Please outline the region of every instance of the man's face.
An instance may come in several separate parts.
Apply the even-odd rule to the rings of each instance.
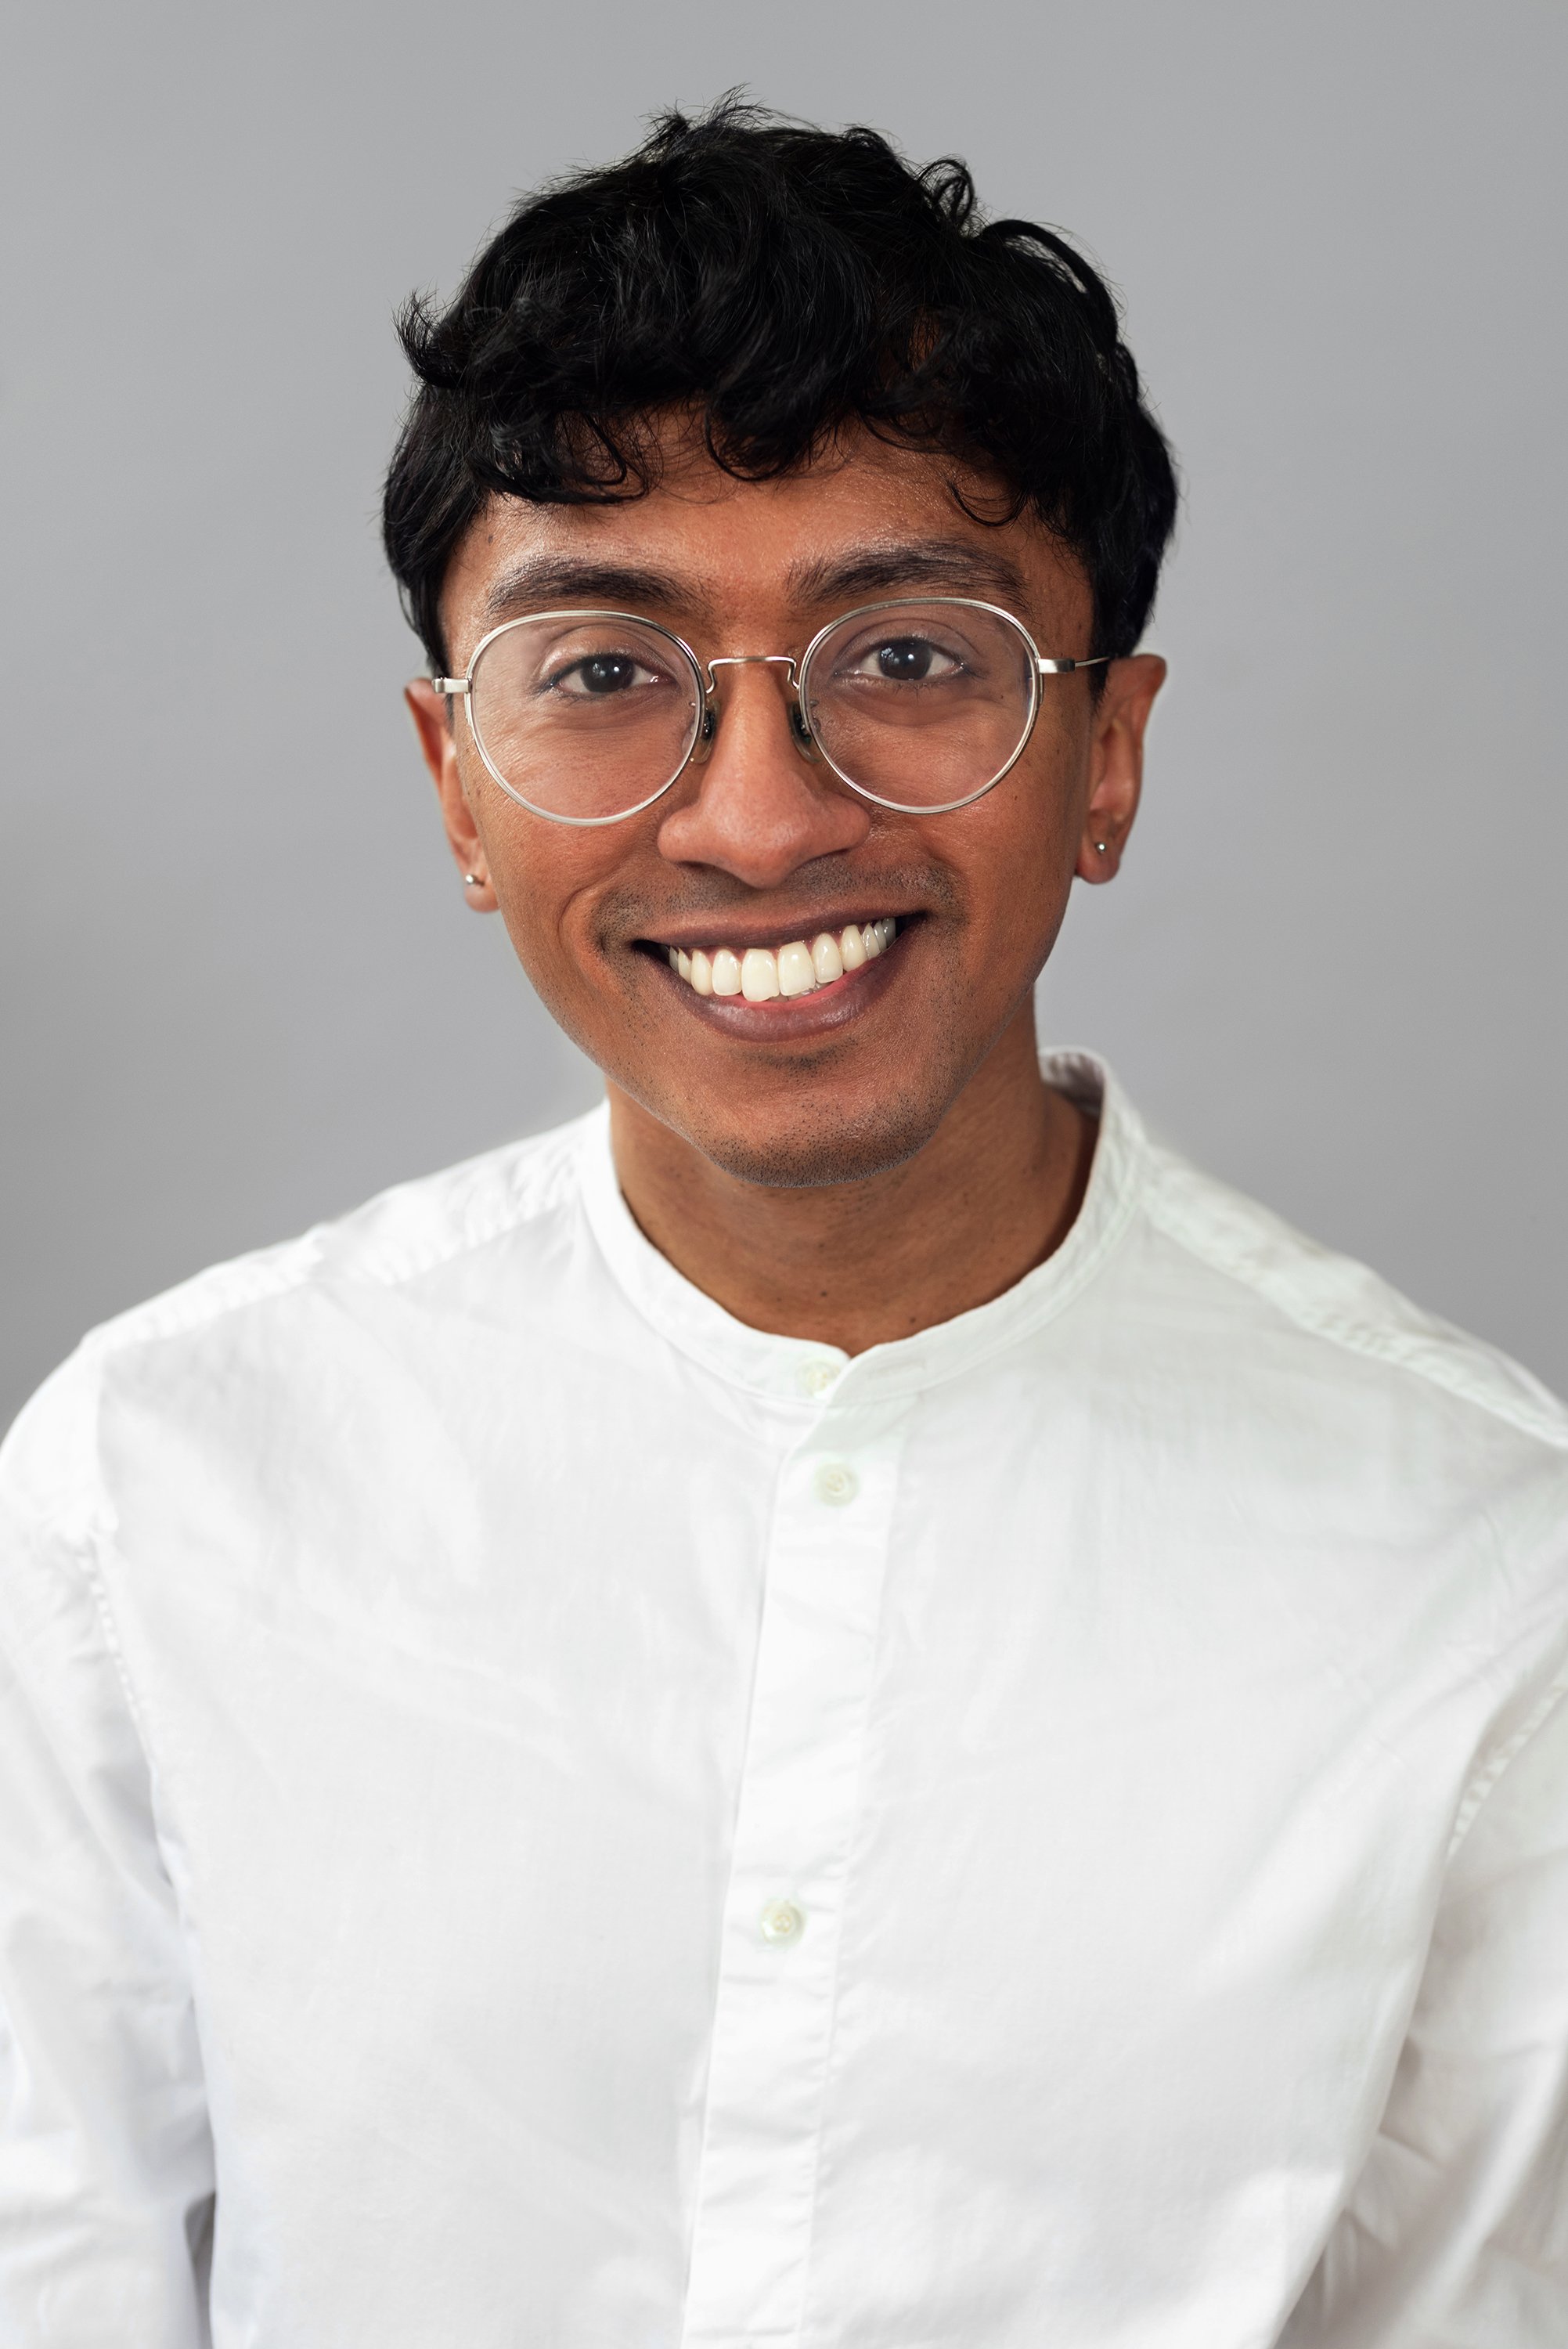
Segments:
[[[516,804],[486,772],[461,710],[417,685],[409,698],[440,791],[454,855],[495,896],[526,973],[560,1024],[624,1093],[721,1168],[746,1180],[794,1185],[855,1180],[903,1162],[928,1141],[1010,1023],[1027,1017],[1032,984],[1057,934],[1074,873],[1109,878],[1136,809],[1141,732],[1163,667],[1148,657],[1114,664],[1098,705],[1086,675],[1043,678],[1039,715],[1023,757],[989,793],[950,813],[896,813],[861,800],[796,745],[782,667],[719,668],[717,730],[707,754],[643,812],[596,829],[559,825]],[[647,497],[610,506],[539,506],[497,498],[459,543],[443,591],[443,615],[455,673],[490,627],[532,607],[607,606],[644,613],[688,642],[703,662],[742,654],[800,654],[821,625],[852,605],[902,594],[975,595],[1014,612],[1048,657],[1083,657],[1090,650],[1091,595],[1081,571],[1036,523],[977,523],[953,498],[954,464],[855,433],[830,457],[777,482],[738,482],[685,440]],[[779,947],[892,919],[892,946],[810,992],[758,1002],[696,989],[669,957]],[[549,565],[547,592],[529,592],[528,567]],[[974,476],[960,484],[980,508],[990,485]]]

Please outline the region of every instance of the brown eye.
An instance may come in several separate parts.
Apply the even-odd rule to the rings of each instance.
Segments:
[[[925,634],[912,635],[862,643],[849,654],[840,670],[845,676],[899,685],[917,685],[952,678],[963,673],[965,663]]]
[[[576,672],[581,690],[592,695],[613,694],[625,689],[632,684],[637,671],[637,664],[626,656],[600,655],[580,664]]]
[[[878,670],[882,677],[893,681],[921,681],[929,675],[933,665],[933,647],[919,638],[904,638],[887,643],[879,648],[876,657]]]

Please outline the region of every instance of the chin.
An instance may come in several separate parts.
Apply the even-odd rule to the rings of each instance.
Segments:
[[[781,1122],[775,1117],[752,1126],[727,1121],[680,1120],[676,1128],[706,1158],[737,1180],[772,1188],[821,1187],[870,1180],[909,1161],[929,1142],[940,1123],[947,1103],[903,1101],[833,1115],[829,1103],[820,1099],[802,1101],[799,1112]]]

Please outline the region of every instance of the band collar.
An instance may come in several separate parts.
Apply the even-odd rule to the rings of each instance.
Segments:
[[[1141,1123],[1106,1065],[1088,1051],[1068,1049],[1041,1055],[1042,1074],[1099,1120],[1091,1171],[1079,1213],[1061,1247],[1000,1297],[905,1339],[881,1344],[851,1358],[833,1345],[758,1330],[740,1322],[684,1277],[643,1235],[622,1195],[613,1157],[607,1105],[583,1123],[580,1141],[582,1195],[593,1235],[613,1277],[643,1317],[670,1343],[721,1381],[779,1401],[808,1404],[830,1389],[840,1398],[889,1399],[909,1395],[964,1371],[1005,1350],[1062,1311],[1100,1268],[1128,1226],[1140,1187],[1147,1147]]]

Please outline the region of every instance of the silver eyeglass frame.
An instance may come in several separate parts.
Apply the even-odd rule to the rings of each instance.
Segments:
[[[1041,703],[1040,678],[1108,665],[1110,656],[1057,659],[1042,656],[1025,625],[1004,607],[977,598],[953,595],[907,596],[883,598],[838,614],[817,631],[799,657],[782,654],[719,656],[704,664],[693,647],[674,631],[642,616],[606,607],[571,607],[522,614],[498,625],[480,639],[461,677],[433,677],[431,682],[438,693],[464,700],[475,748],[492,780],[517,804],[545,820],[579,828],[596,828],[627,820],[642,812],[673,788],[693,759],[711,747],[720,711],[715,669],[740,666],[784,666],[791,698],[789,721],[796,746],[803,756],[823,761],[844,786],[864,801],[895,812],[922,815],[950,812],[973,803],[997,785],[1020,760],[1032,736]],[[913,605],[975,609],[1000,619],[1016,633],[1027,655],[1031,698],[1020,740],[1005,764],[978,789],[949,802],[912,804],[892,801],[870,791],[841,768],[811,729],[802,699],[814,657],[824,641],[851,621]],[[512,630],[540,622],[568,619],[614,620],[655,633],[679,651],[696,678],[697,704],[690,739],[675,771],[640,803],[606,816],[573,816],[542,808],[528,799],[500,773],[488,751],[473,714],[472,681],[480,658],[491,644]]]

